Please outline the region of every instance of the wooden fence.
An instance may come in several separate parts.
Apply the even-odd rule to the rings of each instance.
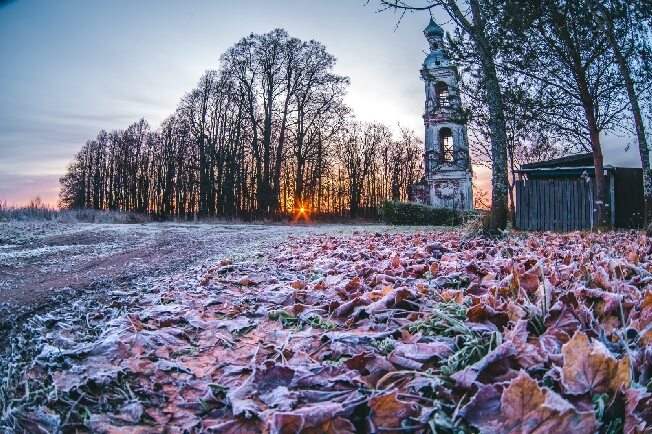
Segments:
[[[515,182],[516,204],[516,225],[518,229],[536,231],[565,231],[589,229],[591,225],[592,204],[589,195],[589,191],[595,197],[595,189],[593,180],[588,183],[582,179],[576,180],[523,180]]]
[[[643,173],[642,169],[634,168],[617,168],[615,175],[615,228],[639,229],[643,227],[644,198],[643,183]]]

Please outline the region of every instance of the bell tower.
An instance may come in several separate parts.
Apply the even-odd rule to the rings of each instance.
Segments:
[[[424,117],[425,131],[425,169],[428,188],[428,203],[433,206],[468,210],[473,209],[472,172],[465,121],[461,117],[461,101],[458,90],[458,71],[444,52],[442,47],[444,34],[444,30],[431,19],[424,32],[430,47],[430,51],[423,64],[421,75],[425,83],[426,100]]]

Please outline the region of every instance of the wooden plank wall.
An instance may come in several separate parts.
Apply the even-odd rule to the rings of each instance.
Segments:
[[[642,169],[632,168],[617,168],[615,175],[615,226],[619,228],[638,229],[643,227],[644,197],[642,174],[643,175]]]
[[[589,184],[581,180],[537,180],[517,181],[515,185],[516,199],[516,225],[518,229],[533,231],[567,231],[589,229],[591,224],[592,204],[595,200],[595,191],[593,179]],[[589,187],[593,195],[593,200],[589,200]]]

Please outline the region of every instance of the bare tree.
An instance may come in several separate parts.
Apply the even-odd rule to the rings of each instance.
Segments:
[[[643,86],[649,86],[652,79],[651,69],[649,64],[652,53],[650,42],[649,28],[642,24],[647,16],[649,20],[652,16],[652,8],[644,9],[625,1],[619,0],[597,0],[591,5],[595,21],[607,40],[614,59],[618,67],[627,95],[632,116],[643,171],[644,209],[644,227],[648,227],[652,214],[652,178],[650,174],[650,159],[649,150],[636,82],[638,81]],[[633,71],[628,60],[630,56],[635,60],[637,74]]]
[[[340,161],[346,174],[349,193],[349,212],[351,218],[357,218],[363,194],[365,194],[364,187],[368,182],[372,170],[372,166],[381,144],[391,138],[391,134],[387,128],[380,124],[367,124],[351,123],[339,137],[338,146],[338,152]]]

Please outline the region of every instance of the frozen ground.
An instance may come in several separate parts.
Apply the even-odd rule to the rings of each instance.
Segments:
[[[230,225],[157,224],[134,225],[34,222],[0,223],[0,341],[6,337],[7,332],[34,313],[43,313],[68,301],[89,295],[98,296],[105,290],[128,285],[137,278],[172,273],[198,261],[204,261],[234,248],[244,250],[279,236],[288,231],[287,227],[240,226]]]
[[[0,346],[2,346],[9,331],[36,313],[44,313],[53,308],[82,297],[101,297],[106,291],[129,286],[144,278],[170,275],[194,265],[201,265],[226,256],[245,259],[268,246],[279,242],[289,235],[307,235],[315,233],[350,233],[357,230],[390,230],[383,226],[300,225],[177,224],[173,223],[121,224],[66,223],[54,222],[0,222]]]
[[[494,241],[459,231],[392,229],[380,226],[256,226],[243,225],[47,226],[5,226],[4,230],[14,247],[2,247],[8,313],[19,320],[10,332],[0,359],[0,432],[79,433],[262,433],[499,432],[648,433],[652,426],[652,241],[641,233],[514,233]]]

